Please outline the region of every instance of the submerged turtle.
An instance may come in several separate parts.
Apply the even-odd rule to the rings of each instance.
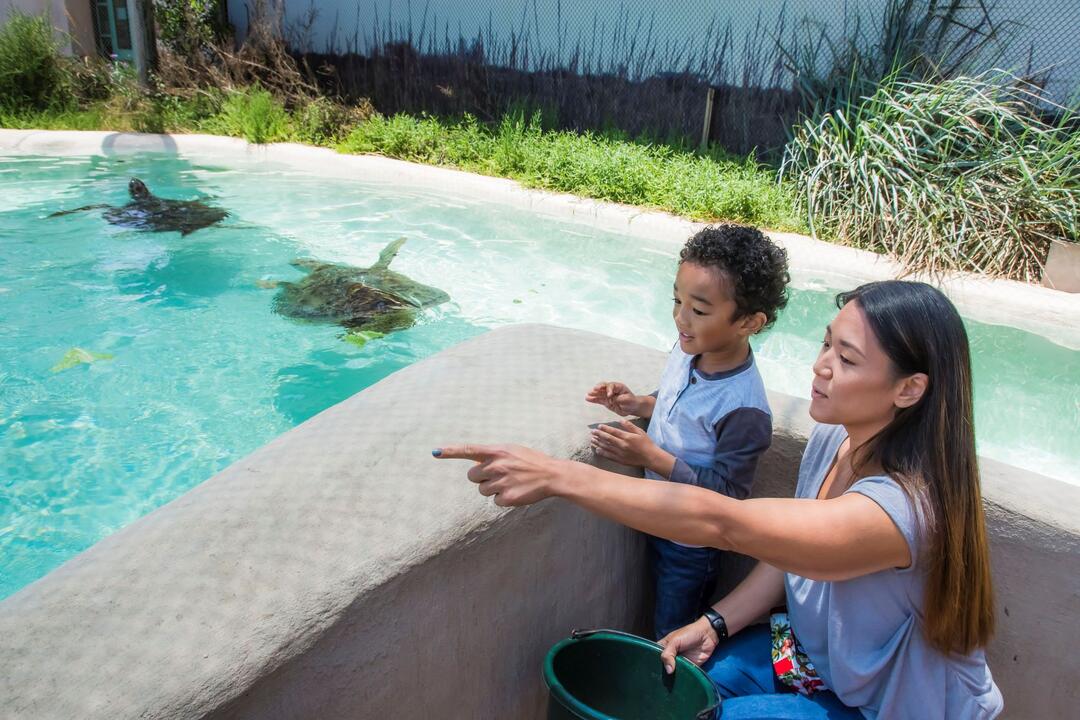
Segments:
[[[182,236],[214,224],[229,216],[228,212],[197,200],[175,200],[155,197],[140,179],[132,177],[128,186],[132,200],[125,205],[118,207],[102,204],[98,204],[52,213],[49,218],[93,209],[106,208],[103,216],[109,223],[123,227],[156,232],[179,231]]]
[[[278,292],[274,299],[274,310],[284,316],[318,322],[337,323],[350,330],[350,334],[362,341],[413,325],[418,311],[447,302],[450,298],[444,291],[419,283],[389,269],[389,265],[406,239],[400,237],[382,250],[376,263],[372,267],[361,268],[306,259],[295,260],[290,264],[310,273],[298,282],[277,282]]]

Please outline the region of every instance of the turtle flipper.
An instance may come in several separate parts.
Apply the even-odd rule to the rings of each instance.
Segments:
[[[401,237],[388,244],[381,252],[377,262],[369,269],[374,270],[385,270],[396,256],[400,248],[406,241],[406,237]]]
[[[107,204],[94,204],[85,206],[77,208],[59,211],[50,214],[46,217],[55,217],[91,210],[111,207]]]
[[[296,258],[289,263],[292,267],[310,272],[318,269],[322,267],[330,266],[332,264],[323,262],[310,258]]]

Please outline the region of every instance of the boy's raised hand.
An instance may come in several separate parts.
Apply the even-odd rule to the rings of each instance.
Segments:
[[[589,402],[603,405],[620,416],[634,415],[639,414],[639,399],[624,383],[613,381],[598,383],[587,394],[585,400]]]

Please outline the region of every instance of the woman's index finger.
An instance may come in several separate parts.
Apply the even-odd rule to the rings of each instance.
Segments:
[[[477,462],[485,462],[494,458],[497,452],[494,447],[482,445],[467,445],[448,446],[436,449],[432,451],[433,456],[439,459],[468,459]]]

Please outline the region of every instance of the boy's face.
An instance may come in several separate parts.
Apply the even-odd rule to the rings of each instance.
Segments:
[[[679,266],[674,285],[673,319],[679,332],[680,349],[689,355],[693,355],[726,350],[746,336],[743,319],[735,319],[737,306],[729,289],[729,283],[720,271],[689,262],[684,262]]]

